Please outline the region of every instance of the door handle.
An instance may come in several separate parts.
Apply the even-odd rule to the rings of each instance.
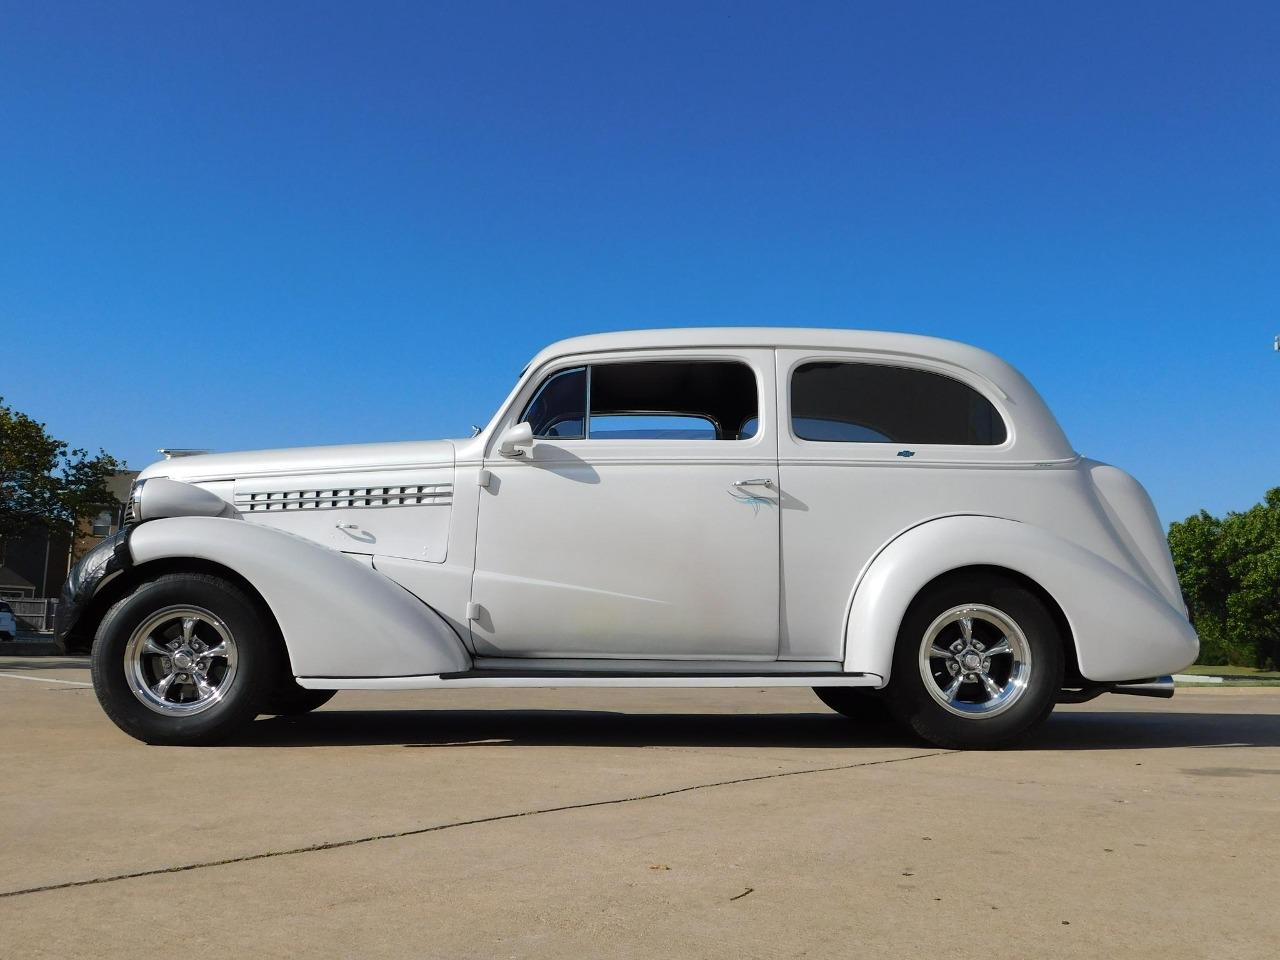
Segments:
[[[752,478],[733,482],[732,486],[736,488],[751,486],[762,486],[772,488],[774,483],[771,478]]]

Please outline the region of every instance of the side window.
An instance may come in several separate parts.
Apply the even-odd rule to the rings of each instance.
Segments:
[[[605,363],[556,372],[542,383],[520,418],[530,424],[535,439],[584,439],[743,440],[754,437],[759,427],[756,376],[748,365],[739,361],[671,361]]]
[[[756,379],[751,367],[739,361],[671,361],[614,362],[594,365],[590,369],[588,436],[593,439],[736,440],[749,438],[755,434],[758,415]]]
[[[555,439],[581,439],[584,435],[584,414],[586,407],[587,375],[585,366],[557,372],[545,380],[524,411],[521,420],[530,423],[534,438]]]
[[[802,363],[793,373],[791,387],[792,432],[802,440],[848,442],[967,445],[997,445],[1007,439],[1006,425],[992,404],[976,390],[953,378],[928,371],[892,366],[842,361]]]

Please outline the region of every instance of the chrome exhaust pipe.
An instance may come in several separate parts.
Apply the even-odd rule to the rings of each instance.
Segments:
[[[1081,688],[1073,688],[1063,689],[1058,696],[1058,703],[1083,703],[1088,702],[1106,693],[1112,693],[1168,699],[1174,697],[1174,683],[1171,676],[1162,676],[1156,678],[1120,683],[1105,683],[1089,684]]]
[[[1116,684],[1109,689],[1112,693],[1168,699],[1174,697],[1174,682],[1171,676],[1167,675],[1147,680]]]

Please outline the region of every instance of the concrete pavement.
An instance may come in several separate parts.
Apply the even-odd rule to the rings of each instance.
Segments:
[[[957,754],[922,746],[896,732],[860,729],[832,714],[805,690],[466,690],[411,694],[343,693],[311,718],[260,720],[237,746],[200,749],[146,747],[117,732],[96,707],[83,659],[0,659],[0,721],[6,734],[0,777],[0,957],[152,957],[194,952],[267,957],[912,957],[1272,957],[1280,935],[1271,893],[1280,879],[1280,689],[1181,691],[1171,703],[1116,697],[1059,709],[1042,735],[1024,750]]]

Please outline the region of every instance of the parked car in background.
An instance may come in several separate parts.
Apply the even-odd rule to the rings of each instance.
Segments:
[[[0,600],[0,640],[11,641],[16,638],[17,630],[17,621],[12,609],[8,603]]]
[[[1117,692],[1172,696],[1168,674],[1194,661],[1198,649],[1159,522],[1146,492],[1128,473],[1076,454],[1039,395],[1021,375],[990,353],[961,343],[901,334],[832,330],[738,328],[640,331],[583,337],[555,344],[535,356],[489,424],[469,439],[201,455],[164,460],[141,472],[124,527],[74,569],[59,608],[58,636],[71,646],[92,644],[94,689],[109,716],[126,732],[153,743],[192,744],[226,740],[257,714],[305,713],[343,689],[389,690],[543,686],[812,687],[831,709],[861,719],[886,709],[925,739],[949,747],[1006,744],[1036,728],[1059,701]]]

